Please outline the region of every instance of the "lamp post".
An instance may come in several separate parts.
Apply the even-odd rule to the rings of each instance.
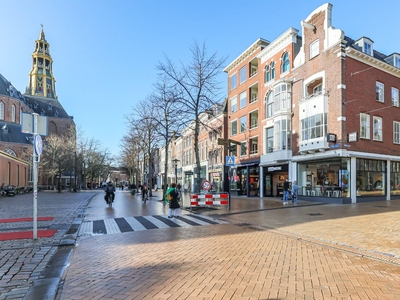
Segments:
[[[173,159],[172,162],[174,163],[175,169],[175,184],[177,184],[177,165],[179,161],[178,159]]]

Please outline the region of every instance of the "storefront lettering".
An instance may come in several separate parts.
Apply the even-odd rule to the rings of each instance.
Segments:
[[[276,166],[278,167],[268,167],[268,172],[281,171],[282,171],[282,167],[280,166]]]

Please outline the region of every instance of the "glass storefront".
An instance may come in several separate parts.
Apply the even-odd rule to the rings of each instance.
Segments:
[[[357,159],[357,172],[356,177],[357,193],[357,197],[362,196],[381,196],[385,195],[386,178],[385,174],[386,166],[386,162],[384,161],[364,159]]]
[[[236,190],[238,195],[257,196],[259,195],[259,166],[249,166],[233,168],[231,169],[230,190]]]
[[[400,162],[391,162],[391,166],[390,183],[390,191],[391,195],[400,195]]]
[[[310,161],[298,164],[298,175],[299,195],[307,196],[326,197],[350,197],[350,188],[351,184],[350,179],[350,158],[334,158],[336,159]]]

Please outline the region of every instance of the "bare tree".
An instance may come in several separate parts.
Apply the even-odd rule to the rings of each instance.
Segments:
[[[74,157],[75,143],[74,136],[69,132],[63,135],[55,135],[53,134],[47,137],[44,144],[43,152],[41,156],[41,162],[42,166],[45,166],[46,174],[52,178],[52,185],[55,186],[55,179],[58,175],[58,184],[57,188],[60,193],[62,188],[61,181],[63,172],[68,170],[72,172],[74,163]]]
[[[129,171],[130,175],[130,181],[136,185],[138,185],[138,181],[140,177],[140,167],[139,163],[140,153],[140,148],[141,146],[138,138],[131,130],[127,135],[123,136],[120,144],[121,150],[122,148],[119,158],[121,166],[125,166]]]
[[[110,154],[107,149],[102,149],[100,142],[94,139],[86,139],[82,138],[78,144],[78,154],[80,158],[82,165],[83,174],[82,175],[82,179],[84,182],[86,188],[86,182],[88,178],[90,182],[90,188],[92,188],[92,183],[94,179],[99,177],[106,178],[109,173],[110,163]]]
[[[164,165],[165,176],[162,184],[163,190],[163,195],[165,195],[167,188],[168,160],[169,162],[169,148],[172,136],[177,132],[179,132],[186,123],[188,118],[185,115],[182,105],[182,96],[180,91],[176,87],[176,83],[172,84],[165,76],[159,76],[160,80],[155,85],[155,90],[151,97],[152,109],[155,114],[156,130],[166,148],[165,150]]]
[[[154,165],[153,157],[154,149],[156,149],[159,141],[159,136],[156,130],[157,125],[155,112],[151,108],[151,99],[144,100],[146,101],[141,101],[137,107],[136,113],[128,118],[129,122],[131,126],[131,134],[138,137],[137,141],[138,141],[140,149],[143,149],[144,159],[144,163],[147,163],[148,167],[148,175],[150,180],[149,184],[151,188],[149,189],[150,193],[149,196],[152,196],[153,177],[154,171]]]
[[[200,126],[201,122],[199,118],[200,114],[207,111],[215,104],[220,102],[219,92],[221,88],[217,78],[221,72],[226,59],[218,59],[216,52],[208,57],[205,44],[204,42],[201,48],[196,42],[190,49],[192,54],[192,61],[187,65],[182,65],[180,70],[175,66],[167,56],[165,63],[160,63],[157,67],[165,76],[174,82],[181,92],[181,106],[186,113],[194,120],[194,144],[196,167],[196,187],[198,194],[200,190],[201,181],[200,174],[200,162],[198,140]]]

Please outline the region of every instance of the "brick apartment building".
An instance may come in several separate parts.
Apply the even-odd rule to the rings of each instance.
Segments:
[[[0,184],[20,186],[25,186],[32,182],[30,167],[30,154],[33,150],[32,141],[32,135],[23,133],[21,131],[20,117],[22,113],[36,113],[42,116],[46,116],[48,121],[48,134],[53,133],[60,134],[66,132],[71,126],[75,127],[73,117],[69,116],[59,101],[55,89],[55,81],[52,70],[53,62],[50,53],[50,46],[45,37],[44,32],[42,28],[39,39],[35,41],[35,48],[32,54],[32,68],[29,74],[29,78],[28,85],[24,94],[18,91],[5,77],[0,74]],[[50,184],[50,179],[39,174],[38,185],[46,187]],[[64,180],[63,184],[68,185],[66,181],[71,180],[69,175]]]
[[[332,5],[328,3],[317,8],[301,22],[302,36],[298,36],[298,30],[290,28],[271,43],[260,38],[223,70],[228,74],[228,137],[242,144],[230,151],[236,158],[231,189],[248,196],[280,196],[282,183],[286,177],[291,181],[296,180],[300,186],[299,198],[340,203],[353,203],[378,199],[389,200],[398,197],[400,185],[400,119],[399,115],[400,55],[396,53],[386,55],[375,50],[373,40],[365,36],[355,40],[346,36],[343,31],[332,26]]]

